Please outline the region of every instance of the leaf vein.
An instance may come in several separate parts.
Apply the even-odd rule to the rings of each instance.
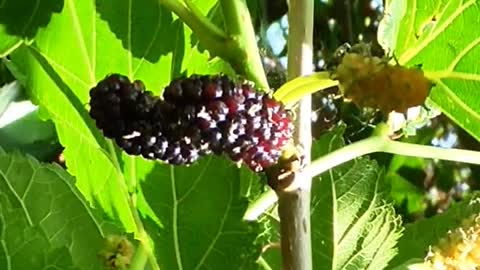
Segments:
[[[172,193],[173,206],[172,209],[172,224],[173,240],[174,244],[175,256],[178,268],[181,270],[183,270],[182,260],[180,252],[180,245],[178,237],[178,209],[176,189],[176,185],[175,174],[173,166],[169,166],[170,168],[170,174]]]
[[[87,51],[85,39],[81,30],[79,19],[74,3],[75,3],[73,0],[69,0],[70,5],[67,5],[71,8],[69,8],[70,14],[72,18],[73,23],[73,27],[75,34],[79,40],[78,44],[80,47],[81,52],[83,56],[83,60],[84,60],[87,67],[90,79],[90,83],[93,85],[95,82],[95,76],[93,72],[92,74],[92,64]]]
[[[463,11],[476,2],[476,0],[470,0],[458,9],[450,16],[444,21],[442,25],[438,26],[434,31],[432,31],[430,35],[423,39],[418,46],[415,46],[409,50],[408,50],[399,58],[399,63],[403,64],[408,62],[410,60],[422,50],[443,31],[459,16],[461,15]]]
[[[449,71],[453,71],[455,67],[461,59],[477,45],[480,43],[480,37],[478,37],[478,38],[469,43],[452,61],[451,65],[448,68]]]
[[[209,156],[207,164],[202,168],[202,171],[201,171],[193,182],[189,189],[186,191],[184,195],[177,200],[177,203],[180,204],[184,199],[188,197],[189,194],[193,191],[200,181],[207,170],[208,166],[209,167],[212,160],[211,156],[210,158]]]
[[[128,16],[127,14],[128,19],[127,24],[128,22],[127,29],[127,36],[128,44],[127,42],[128,50],[128,72],[129,76],[128,77],[132,79],[133,77],[132,57],[132,20],[133,22],[132,15],[132,4],[133,6],[132,0],[128,0]]]
[[[33,46],[28,47],[31,49],[32,49],[43,56],[52,66],[55,66],[63,72],[68,76],[82,84],[83,84],[83,87],[87,88],[91,87],[91,85],[83,80],[73,73],[69,71],[69,69],[58,63],[52,59],[48,57],[49,56],[39,50]]]
[[[162,13],[160,9],[161,5],[157,5],[158,7],[158,11],[159,17],[157,21],[157,25],[156,25],[154,33],[144,53],[140,59],[136,67],[133,72],[132,76],[136,76],[135,75],[138,71],[145,61],[145,57],[149,54],[152,47],[155,42],[156,41],[161,28],[161,25]]]
[[[18,201],[24,213],[26,218],[29,225],[33,227],[34,225],[32,220],[30,216],[24,203],[19,195],[14,188],[10,183],[8,180],[7,175],[2,171],[0,171],[0,175],[5,179],[5,183],[12,194]],[[9,171],[13,163],[13,162],[12,158],[10,161],[11,161],[8,167],[7,172]]]
[[[225,212],[220,223],[217,233],[212,240],[209,246],[195,269],[196,270],[198,270],[203,264],[204,266],[204,262],[210,253],[214,248],[215,245],[222,233],[222,231],[224,227],[229,213],[232,206],[233,197],[232,190],[232,186],[233,184],[230,180],[230,193],[229,200],[227,206],[228,206],[225,210]]]
[[[465,103],[457,96],[456,96],[450,88],[442,82],[438,82],[436,83],[442,85],[443,88],[444,86],[445,91],[450,99],[451,100],[458,106],[463,109],[467,112],[472,116],[473,116],[478,120],[476,121],[480,121],[480,114],[469,107],[465,105]],[[443,112],[447,114],[449,113],[447,112]]]

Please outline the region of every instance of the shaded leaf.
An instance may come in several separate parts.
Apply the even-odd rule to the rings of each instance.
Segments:
[[[208,157],[202,159],[196,164],[189,167],[179,166],[152,165],[153,169],[147,176],[142,187],[147,201],[163,224],[163,229],[150,222],[148,231],[157,244],[155,248],[160,267],[164,269],[233,269],[252,269],[260,251],[255,242],[260,229],[253,224],[246,223],[242,219],[247,206],[247,200],[241,196],[240,185],[240,178],[243,174],[236,166],[226,159],[217,157]]]
[[[0,237],[2,244],[0,248],[0,269],[43,269],[49,266],[58,269],[103,269],[102,263],[98,258],[97,254],[103,246],[103,236],[109,225],[95,212],[91,208],[76,188],[73,179],[59,166],[42,164],[30,157],[25,157],[18,154],[5,154],[0,148]]]
[[[426,168],[425,160],[421,158],[410,157],[395,155],[392,159],[386,175],[386,180],[391,184],[391,195],[397,206],[405,208],[406,214],[415,214],[425,211],[423,184],[423,182],[417,183],[412,181],[424,178],[419,177],[418,174],[424,174],[425,166]]]
[[[53,13],[57,13],[61,11],[63,7],[63,0],[53,0],[43,2],[30,0],[5,0],[0,3],[0,57],[3,57],[7,55],[20,45],[25,39],[30,39],[34,37],[39,28],[47,25]]]

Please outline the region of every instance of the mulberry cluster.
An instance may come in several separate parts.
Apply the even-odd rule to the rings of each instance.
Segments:
[[[249,84],[238,85],[225,76],[203,76],[195,75],[189,78],[176,79],[165,88],[162,100],[145,90],[143,84],[138,81],[131,83],[126,77],[115,74],[107,77],[90,90],[91,102],[90,116],[95,119],[98,127],[103,130],[105,136],[115,139],[116,143],[129,154],[141,155],[149,159],[160,159],[170,164],[191,164],[201,156],[213,153],[218,155],[225,153],[235,162],[243,162],[254,171],[258,172],[274,164],[281,154],[281,148],[289,141],[293,129],[287,112],[281,104],[264,94],[256,92]]]

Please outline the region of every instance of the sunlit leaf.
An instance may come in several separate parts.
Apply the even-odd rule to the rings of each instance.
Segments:
[[[384,269],[397,252],[395,246],[402,230],[399,218],[394,212],[393,206],[388,201],[387,187],[384,182],[382,171],[375,161],[365,158],[361,158],[332,169],[315,178],[312,187],[311,220],[313,269]],[[342,137],[345,128],[341,126],[319,138],[313,145],[312,157],[320,157],[344,145]],[[281,263],[280,250],[276,248],[269,248],[262,256],[268,266],[276,270]],[[279,241],[278,228],[275,233],[270,231],[272,242]]]
[[[480,52],[480,28],[478,27],[480,7],[478,0],[426,1],[398,1],[392,0],[385,9],[391,12],[385,19],[402,17],[403,19],[394,24],[390,24],[384,31],[398,33],[396,37],[392,35],[383,35],[380,31],[379,42],[383,44],[396,44],[393,52],[400,64],[411,66],[420,65],[428,78],[433,80],[436,85],[430,94],[429,100],[473,136],[480,140],[480,103],[477,93],[480,86],[480,71],[476,68]],[[405,9],[394,9],[395,5],[401,5]],[[399,13],[406,11],[404,17]]]
[[[16,67],[24,74],[28,74],[26,84],[34,101],[40,105],[40,113],[43,117],[54,121],[61,144],[65,147],[65,155],[68,169],[77,179],[77,185],[89,201],[94,201],[110,215],[115,217],[122,222],[127,231],[137,231],[127,198],[127,180],[131,182],[144,177],[125,167],[131,164],[130,157],[117,155],[108,147],[111,143],[102,136],[88,115],[89,89],[110,73],[122,73],[133,79],[141,79],[149,90],[158,94],[170,80],[183,74],[200,73],[207,74],[226,70],[227,65],[217,59],[211,59],[207,52],[200,53],[197,49],[197,41],[192,36],[192,32],[155,0],[137,1],[79,1],[65,0],[61,14],[53,14],[47,27],[39,30],[32,45],[24,45],[13,53],[11,58]],[[201,10],[209,11],[215,1],[204,1],[198,5]],[[147,206],[139,209],[151,214]]]

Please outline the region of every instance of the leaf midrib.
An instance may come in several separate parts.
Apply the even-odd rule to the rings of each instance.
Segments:
[[[89,57],[84,36],[80,26],[78,14],[75,7],[74,2],[73,0],[68,0],[69,4],[69,9],[72,20],[74,32],[78,40],[79,40],[78,45],[79,45],[82,56],[82,58],[85,63],[88,70],[88,73],[91,85],[95,84],[96,79],[95,77],[95,73],[92,67],[93,67],[92,62]]]

